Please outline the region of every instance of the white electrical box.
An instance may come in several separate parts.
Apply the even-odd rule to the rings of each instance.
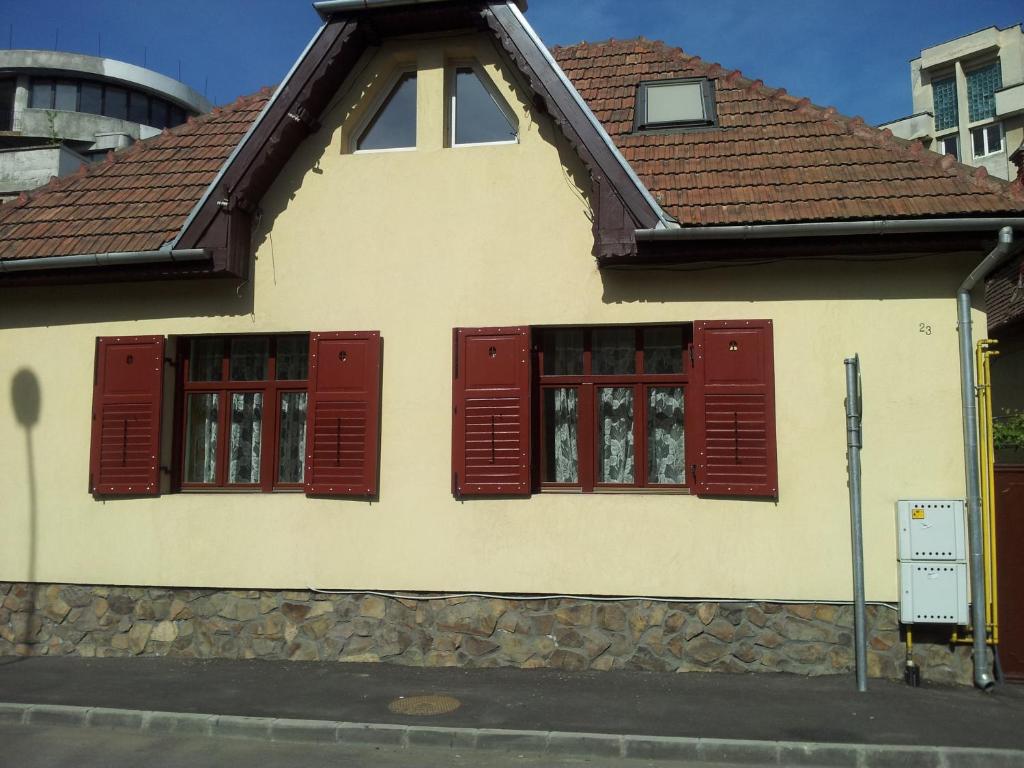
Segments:
[[[907,624],[930,623],[965,625],[969,623],[966,563],[943,562],[905,561],[900,563],[900,621]]]
[[[897,501],[899,546],[899,561],[923,560],[930,561],[966,561],[964,501],[960,500],[933,500],[913,499]]]
[[[897,501],[897,525],[900,572],[900,621],[905,624],[926,623],[964,625],[968,623],[967,553],[964,500],[954,499],[906,499]]]

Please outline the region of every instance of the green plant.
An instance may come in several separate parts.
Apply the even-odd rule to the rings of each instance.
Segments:
[[[993,440],[995,448],[1024,448],[1024,411],[1007,409],[1000,415],[995,416],[993,420]]]
[[[57,133],[56,126],[56,119],[57,115],[55,111],[47,110],[45,114],[48,125],[48,129],[50,141],[51,144],[55,145],[60,143],[60,139]]]

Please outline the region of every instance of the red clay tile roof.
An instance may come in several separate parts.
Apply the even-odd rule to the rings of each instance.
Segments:
[[[158,249],[176,236],[184,221],[271,95],[265,90],[207,114],[108,157],[107,161],[81,168],[77,174],[50,182],[43,187],[0,206],[0,259],[11,259]]]
[[[1024,214],[1024,189],[925,150],[919,143],[894,139],[890,134],[788,95],[659,42],[636,39],[554,48],[553,54],[638,174],[669,214],[688,226],[849,219]],[[211,181],[271,95],[266,89],[115,155],[112,161],[91,166],[0,207],[0,259],[157,249],[173,238]],[[638,81],[678,77],[707,77],[715,80],[719,126],[713,129],[663,134],[633,134],[633,103]]]
[[[926,150],[919,143],[894,139],[889,132],[866,126],[861,119],[845,117],[749,79],[663,43],[639,39],[554,47],[553,55],[646,185],[667,211],[685,226],[853,219],[1011,214],[1024,213],[1024,193],[1019,184],[1010,184]],[[706,77],[715,81],[719,128],[664,134],[633,134],[633,108],[638,82],[680,77]]]

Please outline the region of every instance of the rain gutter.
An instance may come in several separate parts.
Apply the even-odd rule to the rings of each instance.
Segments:
[[[852,235],[908,234],[930,232],[975,231],[988,231],[997,230],[1005,226],[1024,228],[1024,217],[985,218],[885,219],[850,221],[832,221],[755,225],[736,225],[697,227],[640,229],[635,232],[637,242],[700,240],[737,240],[773,238],[818,237]]]
[[[88,267],[96,267],[191,262],[210,259],[211,253],[206,249],[163,249],[152,251],[111,252],[96,254],[84,254],[17,259],[0,261],[0,273],[6,273],[58,269],[70,269]]]
[[[430,4],[443,1],[444,0],[321,0],[313,3],[313,7],[324,21],[332,14],[367,10],[386,7],[420,5]],[[521,5],[523,10],[526,10],[527,0],[515,0]]]

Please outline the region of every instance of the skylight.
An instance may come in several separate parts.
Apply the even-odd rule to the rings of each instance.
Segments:
[[[714,93],[711,82],[705,79],[688,79],[641,83],[638,91],[636,110],[636,126],[637,130],[711,125],[715,124]]]

